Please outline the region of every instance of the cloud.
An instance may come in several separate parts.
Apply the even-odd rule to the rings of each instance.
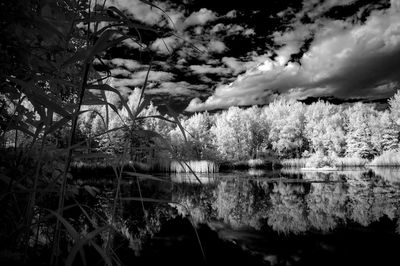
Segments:
[[[194,97],[199,95],[198,91],[202,91],[207,89],[207,86],[202,84],[198,85],[194,85],[184,81],[180,81],[182,82],[164,82],[160,84],[157,88],[149,89],[151,90],[146,90],[145,93],[150,95],[159,94],[167,94],[175,96],[183,96],[181,95]]]
[[[110,70],[111,74],[114,78],[116,76],[120,76],[129,77],[131,74],[131,72],[125,69],[117,68]]]
[[[248,36],[255,35],[255,33],[254,29],[245,29],[243,33],[243,35]]]
[[[184,22],[184,23],[186,27],[197,25],[204,25],[209,22],[214,20],[217,19],[217,14],[212,11],[205,8],[203,8],[196,12],[193,12],[189,17],[188,16]]]
[[[150,46],[150,47],[153,51],[157,51],[157,52],[162,54],[167,55],[173,52],[173,50],[177,48],[182,42],[180,39],[174,36],[168,36],[170,37],[163,38],[159,38],[154,41]]]
[[[296,16],[297,18],[301,18],[305,16],[305,15],[312,19],[317,17],[323,14],[334,7],[341,6],[348,6],[360,0],[327,0],[323,1],[317,0],[304,0],[303,2],[303,6],[302,11],[297,14]]]
[[[138,62],[138,61],[130,59],[114,58],[114,59],[107,61],[113,64],[114,66],[123,67],[129,70],[135,70],[143,66]]]
[[[226,36],[237,35],[242,34],[240,35],[247,36],[254,35],[255,33],[254,29],[246,28],[244,26],[236,24],[230,24],[226,25],[222,23],[218,23],[211,28],[210,33],[211,34],[216,34],[221,33]]]
[[[269,58],[265,59],[263,63],[249,69],[243,74],[238,76],[235,81],[230,84],[218,86],[213,94],[204,103],[194,98],[187,108],[188,111],[220,108],[235,105],[250,105],[268,102],[268,98],[278,93],[299,99],[311,96],[334,96],[343,98],[363,96],[368,99],[393,95],[393,87],[400,85],[400,7],[399,0],[392,0],[392,4],[389,10],[373,11],[363,24],[351,24],[347,22],[332,20],[322,20],[323,27],[312,28],[314,36],[309,48],[301,57],[298,63],[289,62],[290,55],[298,51],[302,41],[301,32],[310,32],[310,28],[299,26],[290,32],[274,36],[286,44],[276,51],[278,56],[273,60]],[[238,60],[226,57],[223,62],[237,73],[242,67]],[[338,1],[329,1],[331,6]]]
[[[222,67],[216,67],[209,65],[191,65],[190,68],[192,71],[198,74],[214,74],[225,75],[230,73],[231,72],[230,69],[229,69]]]
[[[228,12],[225,16],[228,18],[236,18],[237,16],[237,11],[236,10],[232,10]]]
[[[148,71],[138,71],[133,73],[129,76],[130,77],[125,79],[113,78],[111,82],[111,86],[118,88],[121,87],[133,87],[142,86],[144,82],[147,72]],[[148,78],[148,82],[150,83],[167,81],[171,80],[175,77],[172,73],[161,71],[151,71]]]
[[[236,75],[242,72],[255,65],[255,63],[253,62],[243,62],[233,57],[223,57],[222,60],[223,63],[231,69],[234,75]]]
[[[107,1],[107,5],[114,6],[122,10],[124,10],[135,19],[150,25],[155,25],[160,22],[163,17],[162,11],[158,11],[154,8],[151,8],[151,6],[142,2],[138,0],[111,0]]]
[[[227,48],[225,44],[221,41],[217,40],[211,40],[208,44],[208,50],[212,52],[219,53],[220,53],[224,52]]]
[[[146,45],[142,44],[139,45],[138,42],[135,41],[131,39],[126,39],[121,42],[122,44],[123,45],[129,48],[134,49],[142,49],[146,48]]]

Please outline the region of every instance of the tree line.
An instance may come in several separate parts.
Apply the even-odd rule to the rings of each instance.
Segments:
[[[277,99],[269,104],[262,107],[255,106],[248,108],[231,107],[226,110],[213,114],[206,112],[195,113],[191,116],[179,116],[181,126],[168,122],[173,119],[167,115],[163,116],[152,103],[141,112],[143,119],[139,119],[134,126],[141,129],[158,132],[160,139],[153,136],[128,136],[127,132],[121,131],[104,135],[99,139],[95,140],[95,146],[104,150],[118,151],[126,138],[132,138],[131,152],[141,158],[152,155],[168,156],[168,152],[162,153],[165,148],[164,142],[170,144],[170,149],[181,158],[190,159],[222,160],[237,161],[272,156],[280,158],[306,158],[316,154],[320,156],[337,157],[345,157],[371,159],[385,151],[397,150],[399,146],[400,118],[400,95],[398,91],[388,102],[389,107],[382,111],[376,109],[374,105],[360,102],[350,105],[337,105],[326,102],[320,100],[309,105],[293,100],[283,98]],[[104,121],[105,111],[105,106],[90,106],[98,112],[88,112],[79,119],[79,127],[81,135],[89,138],[103,131],[107,128]],[[127,113],[121,110],[119,115],[114,112],[110,112],[109,125],[111,129],[120,126],[124,123],[133,123]],[[136,88],[128,98],[128,105],[134,113],[141,91]],[[110,94],[109,100],[118,106],[117,99]]]
[[[385,151],[395,151],[399,148],[400,118],[400,93],[398,92],[388,100],[388,108],[382,111],[376,109],[374,105],[361,102],[337,105],[320,100],[309,105],[290,99],[280,98],[262,107],[255,106],[248,108],[232,107],[217,113],[211,114],[206,111],[187,116],[179,115],[179,126],[173,118],[167,115],[161,115],[156,106],[151,102],[141,111],[138,118],[133,121],[115,93],[106,91],[107,100],[119,110],[114,110],[102,105],[90,105],[82,107],[92,111],[82,113],[78,121],[78,138],[86,141],[88,150],[98,150],[115,154],[123,151],[127,139],[131,145],[129,150],[132,160],[170,159],[173,152],[177,158],[191,160],[236,161],[271,157],[283,159],[296,158],[307,158],[314,155],[332,158],[341,157],[371,159],[380,155]],[[139,100],[142,94],[141,89],[135,89],[129,96],[126,103],[133,114],[137,111]],[[49,140],[60,146],[66,145],[65,134],[61,129],[49,136]],[[22,145],[25,137],[20,134],[17,139],[14,131],[7,132],[9,143],[15,141]],[[123,129],[124,124],[139,129],[134,133]],[[122,127],[122,129],[103,134],[106,130]]]

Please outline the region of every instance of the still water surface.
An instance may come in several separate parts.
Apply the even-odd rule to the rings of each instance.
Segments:
[[[153,180],[139,180],[127,179],[122,186],[122,197],[126,198],[123,202],[118,213],[118,226],[121,236],[115,240],[120,244],[119,255],[125,264],[147,265],[156,263],[182,265],[218,264],[269,265],[400,265],[400,174],[400,170],[379,168],[330,172],[303,172],[296,170],[284,170],[277,172],[254,171],[225,173],[210,175],[199,175],[202,185],[191,175],[180,174],[170,176],[171,182],[161,182]],[[96,185],[101,189],[101,208],[105,213],[110,205],[110,193],[106,186]],[[142,197],[152,200],[143,203],[136,200],[140,193]]]

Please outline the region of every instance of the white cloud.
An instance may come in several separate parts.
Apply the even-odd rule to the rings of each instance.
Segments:
[[[162,12],[154,8],[151,8],[151,6],[142,2],[138,0],[110,0],[105,3],[110,6],[115,6],[120,9],[127,11],[127,13],[131,15],[136,19],[147,24],[151,25],[155,25],[160,22],[163,16]]]
[[[225,35],[237,35],[241,34],[245,36],[248,36],[256,34],[255,33],[254,29],[246,28],[244,26],[236,24],[231,24],[225,25],[221,23],[217,23],[219,24],[214,25],[212,29],[210,30],[210,34],[214,34],[221,33]]]
[[[247,36],[254,35],[255,35],[255,33],[254,29],[245,29],[243,33],[243,35]]]
[[[246,70],[245,63],[240,61],[233,57],[223,57],[222,60],[223,63],[231,69],[234,75],[236,75]]]
[[[317,0],[304,0],[303,2],[303,6],[302,11],[297,14],[297,17],[300,18],[306,15],[312,19],[323,14],[332,8],[338,6],[347,6],[361,0],[327,0],[323,1]]]
[[[204,25],[209,22],[212,21],[214,21],[217,17],[216,13],[215,13],[212,11],[205,8],[203,8],[196,12],[193,12],[189,17],[188,16],[184,22],[185,26],[190,27],[188,26],[200,25]]]
[[[184,81],[180,81],[182,82],[164,82],[160,84],[157,88],[146,90],[145,93],[150,95],[157,94],[167,94],[177,96],[181,95],[194,97],[199,95],[199,91],[205,90],[208,87],[205,85],[194,85]]]
[[[165,55],[172,53],[174,49],[175,49],[180,45],[182,41],[178,38],[174,36],[168,36],[170,37],[163,38],[159,38],[154,41],[150,46],[151,49]]]
[[[232,26],[232,24],[228,26],[228,32],[227,30],[228,35],[238,34],[244,31],[244,27],[240,25],[234,24]]]
[[[115,58],[109,61],[109,63],[110,61],[113,65],[121,67],[124,67],[129,70],[135,70],[143,66],[138,62],[135,60],[129,59]]]
[[[220,53],[224,52],[227,48],[225,44],[221,41],[217,40],[211,40],[208,44],[208,50],[212,52],[219,53]]]
[[[236,10],[232,10],[228,12],[225,16],[229,18],[236,18],[237,16],[237,11]]]
[[[146,46],[142,44],[139,45],[138,42],[135,41],[131,39],[126,39],[121,42],[121,43],[126,46],[132,49],[144,49]]]
[[[212,29],[210,31],[211,34],[215,34],[221,31],[225,31],[226,30],[226,26],[224,24],[220,23],[219,23],[215,25],[214,25]]]
[[[192,71],[198,74],[207,74],[209,73],[214,74],[225,75],[230,73],[231,72],[229,69],[222,67],[216,67],[208,65],[191,65],[190,68]]]
[[[129,78],[123,79],[113,78],[111,82],[113,87],[119,88],[120,87],[133,87],[142,86],[145,80],[146,75],[148,71],[139,71],[132,74],[131,74]],[[155,82],[159,82],[168,81],[174,78],[174,76],[172,73],[161,71],[151,71],[148,78],[148,82],[150,83]]]
[[[127,77],[130,76],[131,72],[125,69],[117,68],[113,69],[110,70],[112,76],[123,76]]]
[[[264,59],[263,63],[249,69],[230,84],[217,87],[213,95],[203,103],[197,99],[191,102],[187,110],[199,110],[226,107],[233,105],[252,105],[267,101],[270,96],[277,92],[296,98],[302,98],[313,95],[331,95],[344,98],[362,96],[370,98],[388,96],[393,92],[389,90],[400,83],[400,7],[399,0],[393,1],[390,9],[372,12],[364,24],[351,24],[341,21],[323,21],[324,27],[318,27],[315,31],[314,39],[308,51],[304,53],[300,61],[301,65],[289,62],[290,55],[297,52],[301,43],[296,41],[302,39],[300,32],[308,32],[308,28],[295,29],[291,32],[285,33],[275,37],[288,43],[277,51],[278,57],[274,60]],[[238,61],[231,58],[226,58],[222,61],[235,71],[241,70],[241,65]],[[330,1],[332,5],[338,1]]]
[[[203,27],[202,26],[199,26],[195,27],[194,31],[196,35],[200,35],[203,34]]]

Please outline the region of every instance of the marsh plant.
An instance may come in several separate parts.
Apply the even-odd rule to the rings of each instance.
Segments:
[[[102,259],[106,265],[119,265],[120,261],[114,250],[113,241],[116,232],[116,212],[119,204],[121,177],[126,174],[124,166],[132,160],[132,155],[146,150],[150,144],[167,152],[171,150],[160,134],[142,126],[143,120],[153,119],[180,124],[174,115],[170,118],[149,112],[151,104],[144,94],[152,63],[151,55],[146,42],[142,37],[143,33],[161,36],[174,33],[160,31],[135,22],[118,9],[101,0],[33,1],[25,0],[1,3],[1,18],[0,65],[1,90],[0,101],[1,142],[0,163],[1,200],[0,260],[8,265],[12,264],[19,265],[37,262],[54,265],[70,265],[79,260],[86,266],[88,257]],[[131,103],[109,84],[110,72],[104,62],[111,48],[117,47],[124,42],[135,43],[139,48],[138,60],[143,57],[149,67],[141,89],[136,91],[136,103]],[[84,186],[74,183],[70,172],[73,162],[106,162],[111,165],[114,175],[113,205],[107,220],[79,200],[84,196],[96,196],[99,190],[90,186]],[[77,212],[91,223],[84,234],[75,228],[76,217],[70,213]],[[81,123],[83,117],[96,118],[97,123],[91,123],[98,129],[95,134]],[[139,181],[138,175],[134,171],[127,173]],[[157,7],[144,1],[162,13]]]

